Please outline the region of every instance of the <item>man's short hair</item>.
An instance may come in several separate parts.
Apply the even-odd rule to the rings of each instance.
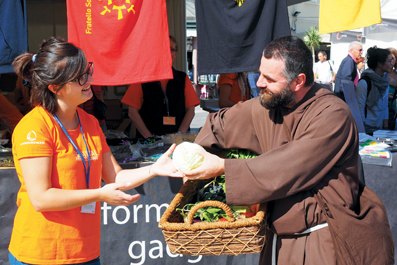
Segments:
[[[327,56],[327,55],[326,51],[322,50],[321,50],[317,53],[321,53],[323,56]]]
[[[293,36],[284,36],[286,37],[281,37],[273,41],[267,45],[263,52],[263,56],[268,59],[272,58],[278,60],[284,60],[284,65],[283,74],[290,82],[296,78],[301,73],[306,74],[306,79],[305,86],[309,86],[313,85],[314,81],[313,66],[313,59],[312,54],[310,50],[300,38]]]
[[[357,41],[354,41],[350,43],[349,46],[348,50],[349,52],[353,49],[355,48],[353,47],[360,45],[362,48],[362,43],[361,43]]]

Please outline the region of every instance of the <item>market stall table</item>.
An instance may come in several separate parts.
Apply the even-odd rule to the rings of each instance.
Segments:
[[[137,202],[128,206],[115,206],[101,202],[101,264],[123,264],[127,265],[140,264],[204,264],[208,265],[231,264],[257,264],[259,260],[259,254],[254,254],[234,256],[187,256],[171,253],[165,242],[162,230],[158,227],[158,223],[165,210],[183,185],[182,180],[178,178],[171,178],[158,176],[138,187],[126,192],[130,194],[140,193],[141,197]],[[17,209],[16,204],[16,198],[20,183],[16,174],[15,168],[0,168],[0,175],[0,239],[0,264],[8,265],[8,246],[12,230],[14,216]],[[121,167],[125,169],[150,165],[153,162],[145,161],[133,161],[126,163],[120,163]],[[148,155],[165,152],[169,145],[163,147],[143,150]],[[124,156],[131,157],[130,153]]]
[[[183,184],[181,179],[162,177],[156,177],[138,187],[127,192],[131,194],[139,193],[141,197],[137,202],[127,207],[110,205],[101,202],[101,224],[102,228],[101,247],[101,260],[103,264],[193,264],[217,265],[222,264],[257,264],[259,260],[259,254],[254,254],[234,256],[182,256],[178,254],[172,254],[166,244],[161,229],[157,226],[162,215]],[[391,167],[367,164],[363,164],[366,185],[372,189],[381,199],[385,204],[394,241],[397,242],[397,207],[395,207],[397,196],[395,189],[397,185],[397,162],[393,162]],[[20,184],[16,174],[15,168],[0,168],[0,239],[0,264],[8,264],[8,246],[13,224],[14,215],[17,209],[16,204],[16,197]],[[125,169],[151,165],[151,161],[133,161],[126,163],[120,163],[121,167]],[[148,155],[163,153],[170,145],[166,145],[162,147],[142,150]],[[397,161],[397,153],[393,152],[391,161]],[[131,157],[130,153],[124,156]]]
[[[368,164],[363,164],[364,173],[365,179],[365,184],[378,195],[385,205],[393,238],[395,246],[395,259],[397,262],[397,209],[396,205],[397,199],[397,191],[396,193],[397,185],[397,153],[393,151],[392,156],[392,167],[383,166]]]

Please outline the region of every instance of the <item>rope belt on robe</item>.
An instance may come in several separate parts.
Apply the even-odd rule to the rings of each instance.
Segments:
[[[323,223],[310,228],[300,233],[294,233],[294,235],[302,235],[307,234],[312,232],[323,228],[328,226],[328,223]],[[277,234],[274,234],[273,238],[272,253],[272,265],[276,265],[277,264],[276,259],[276,252],[277,238]]]

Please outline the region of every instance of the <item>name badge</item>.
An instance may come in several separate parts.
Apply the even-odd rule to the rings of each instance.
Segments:
[[[86,213],[95,214],[96,202],[91,203],[86,205],[83,205],[81,208],[81,213]]]
[[[177,124],[175,122],[175,117],[164,116],[163,119],[163,125],[173,125]]]

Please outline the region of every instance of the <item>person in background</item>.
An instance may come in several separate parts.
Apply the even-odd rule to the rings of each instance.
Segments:
[[[205,157],[203,163],[199,168],[184,173],[188,179],[206,179],[225,174],[226,184],[226,197],[228,205],[251,205],[266,202],[269,228],[266,235],[266,243],[261,253],[259,264],[328,264],[336,264],[336,256],[325,214],[313,195],[318,189],[325,195],[328,202],[351,210],[355,209],[358,197],[358,143],[358,133],[354,119],[347,105],[327,89],[318,84],[314,84],[312,53],[300,38],[292,36],[279,38],[268,44],[263,53],[259,69],[260,75],[256,85],[261,88],[260,96],[253,99],[210,114],[194,142],[216,154],[232,148],[247,149],[260,155],[255,159],[223,159],[216,155],[203,151],[196,151]],[[357,242],[358,249],[368,242]]]
[[[378,48],[375,46],[367,49],[366,61],[369,68],[362,72],[361,78],[356,87],[356,94],[361,115],[364,123],[365,131],[368,134],[373,134],[374,131],[381,129],[388,129],[388,102],[389,92],[388,94],[389,81],[387,73],[391,71],[394,64],[393,58],[389,50]]]
[[[318,62],[314,64],[313,71],[315,75],[315,82],[321,84],[331,85],[335,80],[336,75],[336,71],[334,70],[334,66],[332,62],[328,60],[327,59],[327,53],[324,51],[319,51],[318,54]]]
[[[392,67],[391,71],[386,74],[388,74],[389,82],[390,87],[395,88],[397,87],[397,49],[393,48],[387,48],[391,53],[392,57],[394,61],[393,67]],[[389,92],[393,92],[395,91],[391,91]]]
[[[28,83],[19,76],[17,79],[16,86],[14,90],[14,96],[16,104],[16,107],[20,112],[23,115],[27,114],[28,112],[32,110],[32,107],[30,101],[30,89]]]
[[[186,73],[175,70],[171,65],[173,74],[173,79],[139,84],[131,84],[129,87],[122,100],[123,104],[128,105],[128,115],[137,130],[136,134],[136,138],[150,139],[157,135],[161,135],[175,133],[179,131],[185,133],[190,129],[190,124],[195,114],[195,108],[200,102],[189,78]],[[176,39],[170,35],[170,50],[173,63],[176,58],[178,49]]]
[[[357,67],[357,60],[360,59],[363,52],[362,44],[356,41],[349,44],[348,55],[343,59],[339,67],[337,74],[335,78],[335,86],[334,91],[337,96],[344,100],[345,100],[342,84],[342,80],[352,81],[356,87],[359,79]]]
[[[88,113],[92,115],[96,118],[97,118],[101,128],[102,128],[103,132],[105,132],[107,131],[106,120],[99,116],[95,104],[95,99],[94,94],[91,98],[79,106]],[[97,99],[98,100],[102,100],[102,86],[94,85],[92,85],[91,87],[93,94],[94,92]]]
[[[230,74],[221,74],[218,79],[219,95],[218,103],[220,108],[230,107],[241,101],[245,101],[252,98],[250,85],[249,85],[247,73],[243,72],[238,73]]]
[[[388,48],[389,52],[390,51],[393,58],[394,62],[393,66],[390,72],[387,73],[389,80],[389,129],[391,130],[395,130],[396,117],[397,111],[397,62],[397,49],[393,48]]]
[[[357,68],[359,75],[360,78],[361,74],[365,69],[365,62],[364,57],[360,57],[357,61]]]
[[[127,206],[139,199],[140,194],[130,195],[124,192],[140,185],[157,175],[166,176],[181,177],[175,168],[169,156],[174,149],[174,145],[152,166],[129,170],[122,170],[111,153],[97,119],[77,107],[92,97],[91,83],[93,82],[93,64],[87,61],[83,51],[74,45],[59,38],[53,38],[43,42],[37,54],[21,54],[13,62],[15,72],[31,84],[31,98],[34,109],[24,116],[15,129],[12,137],[14,162],[17,174],[21,184],[17,197],[18,209],[15,216],[9,249],[10,264],[81,264],[100,265],[100,236],[101,224],[100,213],[101,201],[114,205],[122,205]],[[103,180],[107,184],[100,187]]]
[[[0,129],[4,129],[8,131],[11,135],[12,134],[14,129],[23,116],[20,112],[4,95],[0,93]]]

